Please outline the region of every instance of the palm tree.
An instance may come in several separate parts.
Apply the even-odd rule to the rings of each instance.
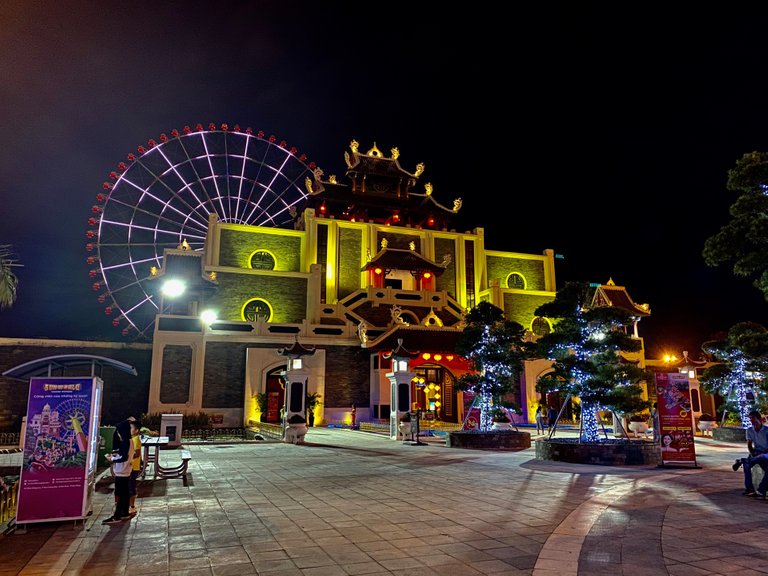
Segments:
[[[13,270],[14,267],[21,266],[15,258],[10,245],[0,245],[0,310],[10,307],[15,302],[17,293],[18,279]]]

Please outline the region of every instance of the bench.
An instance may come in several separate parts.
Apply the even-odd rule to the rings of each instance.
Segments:
[[[189,462],[192,458],[191,452],[187,449],[180,449],[181,463],[175,466],[167,467],[160,466],[159,463],[155,464],[157,471],[157,477],[164,479],[169,479],[182,478],[186,481],[188,466]]]

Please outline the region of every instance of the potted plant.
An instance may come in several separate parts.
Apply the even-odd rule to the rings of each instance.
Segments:
[[[305,406],[307,413],[307,418],[308,426],[313,427],[315,419],[315,408],[321,404],[320,399],[321,395],[315,392],[316,393],[307,394],[305,400]]]
[[[266,421],[268,406],[268,395],[264,392],[260,392],[253,395],[259,415],[259,421],[262,422]]]
[[[628,428],[634,433],[636,438],[640,434],[646,433],[649,428],[647,421],[648,417],[643,414],[634,414],[629,417],[629,423]]]
[[[708,413],[702,413],[698,420],[697,426],[700,431],[705,435],[711,435],[713,430],[717,427],[717,424],[714,416]]]

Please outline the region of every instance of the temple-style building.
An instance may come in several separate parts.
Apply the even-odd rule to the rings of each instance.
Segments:
[[[308,194],[306,205],[295,211],[294,229],[222,223],[211,216],[203,251],[192,251],[183,245],[165,252],[163,267],[152,280],[158,291],[169,280],[183,280],[188,289],[178,297],[163,296],[161,312],[155,322],[148,412],[207,412],[221,425],[241,426],[257,418],[278,423],[285,392],[286,358],[278,352],[296,342],[315,351],[301,360],[307,392],[320,394],[317,422],[348,421],[354,405],[358,421],[394,418],[389,374],[392,370],[389,353],[400,345],[420,354],[409,363],[414,375],[409,404],[432,411],[437,419],[460,423],[465,411],[463,395],[454,389],[455,380],[468,368],[453,352],[466,310],[485,300],[503,309],[507,318],[519,322],[537,336],[551,329],[548,319],[534,317],[534,309],[555,297],[555,253],[550,249],[539,255],[499,251],[486,247],[482,227],[463,233],[448,228],[463,204],[460,197],[447,204],[439,202],[430,182],[419,183],[425,167],[420,164],[411,172],[401,166],[397,148],[387,157],[374,145],[363,154],[354,140],[345,154],[346,172],[343,178],[317,171],[305,183]],[[524,409],[536,404],[535,380],[548,363],[530,361],[518,400]],[[264,392],[269,398],[266,414],[258,415],[254,395]],[[215,311],[216,320],[200,320],[205,310]]]

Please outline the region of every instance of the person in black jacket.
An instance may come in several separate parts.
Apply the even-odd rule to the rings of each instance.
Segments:
[[[112,463],[115,480],[115,493],[116,503],[113,515],[103,521],[102,524],[117,524],[132,517],[129,512],[130,498],[130,478],[134,453],[134,449],[131,437],[130,420],[125,420],[117,424],[113,436],[113,453],[107,457]]]

